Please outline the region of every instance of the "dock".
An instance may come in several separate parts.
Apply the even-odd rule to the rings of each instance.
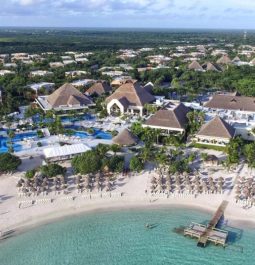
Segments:
[[[183,234],[184,232],[184,236],[190,236],[190,237],[198,239],[198,241],[197,246],[202,247],[206,247],[207,243],[210,242],[214,243],[216,245],[221,245],[225,248],[227,239],[228,235],[228,232],[220,229],[217,229],[216,227],[221,219],[224,215],[225,210],[229,202],[224,200],[218,208],[217,210],[208,224],[209,225],[205,225],[192,222],[189,227],[185,228]]]

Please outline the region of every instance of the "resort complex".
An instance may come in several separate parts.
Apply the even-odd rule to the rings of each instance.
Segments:
[[[72,216],[63,225],[61,236],[66,238],[56,241],[57,233],[52,233],[44,243],[52,253],[64,255],[60,262],[54,261],[46,264],[77,264],[68,255],[81,255],[85,263],[94,265],[84,253],[93,248],[93,260],[98,261],[102,249],[108,248],[108,257],[97,264],[120,264],[118,256],[123,251],[127,264],[184,264],[179,262],[165,260],[155,261],[157,243],[161,246],[165,256],[176,251],[171,239],[189,249],[191,245],[189,237],[197,240],[195,246],[206,247],[211,243],[229,249],[240,241],[232,221],[250,221],[254,226],[255,210],[255,61],[255,36],[247,44],[238,33],[196,32],[141,32],[117,31],[109,32],[89,30],[85,33],[79,29],[25,31],[20,34],[34,43],[32,36],[36,39],[36,44],[19,50],[18,32],[13,38],[16,42],[10,47],[1,46],[2,39],[8,43],[12,39],[13,31],[0,32],[0,47],[4,49],[0,57],[0,240],[7,239],[21,230],[67,216]],[[150,253],[146,263],[139,262],[140,252],[148,248]],[[188,260],[185,264],[195,264],[195,257],[203,253],[196,248],[192,253],[193,260]],[[75,216],[88,211],[92,212],[85,221]],[[199,215],[198,209],[204,209],[208,215]],[[29,264],[31,247],[24,262]],[[42,41],[46,37],[52,45]],[[136,262],[128,262],[132,255]],[[208,248],[208,253],[213,253],[213,248]],[[56,250],[63,244],[63,251]],[[157,213],[153,218],[149,211]],[[175,227],[170,226],[167,222],[173,222]],[[50,225],[42,228],[47,232]],[[77,225],[71,225],[73,220],[77,221]],[[132,252],[127,246],[132,243]],[[179,239],[180,234],[188,237]],[[106,236],[100,233],[106,229]],[[145,4],[138,2],[142,9]],[[30,5],[30,1],[26,1],[24,5]],[[221,264],[213,260],[211,264]],[[4,262],[0,265],[13,265]],[[120,6],[126,6],[125,0]],[[77,3],[77,14],[80,7]],[[105,8],[106,14],[110,7]]]

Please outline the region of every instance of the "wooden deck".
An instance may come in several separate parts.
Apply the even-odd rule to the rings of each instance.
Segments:
[[[189,236],[197,238],[198,240],[197,246],[202,247],[206,247],[206,246],[208,242],[212,242],[216,244],[216,245],[219,244],[225,247],[228,234],[228,232],[223,230],[217,229],[216,227],[220,220],[224,215],[225,210],[228,204],[228,201],[223,201],[208,224],[207,226],[200,224],[195,223],[191,223],[191,224],[188,228],[184,229],[184,235],[189,235]]]

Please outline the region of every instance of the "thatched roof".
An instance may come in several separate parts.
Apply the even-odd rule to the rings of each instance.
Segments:
[[[112,90],[111,86],[106,82],[104,81],[100,81],[96,83],[92,86],[86,91],[86,94],[91,95],[95,94],[99,96],[103,94],[111,92]]]
[[[224,55],[219,59],[218,58],[217,63],[220,64],[231,64],[232,62],[228,55]]]
[[[125,129],[118,134],[118,135],[113,138],[113,142],[116,144],[123,146],[129,146],[134,145],[138,143],[138,141],[137,137],[136,137],[127,129]]]
[[[73,105],[89,105],[93,103],[88,97],[84,95],[73,86],[74,85],[69,84],[65,84],[59,88],[55,91],[49,96],[48,96],[47,100],[53,108],[54,107]]]
[[[226,122],[221,118],[218,116],[217,116],[209,122],[202,126],[202,127],[198,133],[196,134],[199,136],[205,136],[221,138],[229,139],[233,138],[235,134],[235,130],[231,125]]]
[[[231,61],[234,63],[241,62],[240,58],[237,56]]]
[[[108,104],[111,100],[115,99],[119,100],[124,98],[127,103],[128,101],[128,105],[135,106],[143,106],[147,103],[153,102],[155,99],[153,95],[152,95],[148,92],[137,82],[134,83],[130,82],[131,83],[126,83],[122,85],[110,96],[105,100]]]
[[[199,71],[203,71],[204,69],[202,67],[197,61],[193,61],[190,65],[189,63],[188,69],[193,70]]]
[[[165,108],[158,111],[145,122],[145,125],[150,126],[160,127],[164,128],[168,128],[185,129],[188,122],[187,115],[187,113],[191,110],[184,105],[185,104],[180,103],[179,105],[172,109],[168,109],[167,106]]]
[[[255,112],[255,97],[235,96],[234,96],[230,94],[220,94],[218,95],[214,95],[205,105],[205,107],[215,109],[222,109],[235,110],[248,111]]]
[[[220,67],[210,62],[208,62],[202,65],[202,66],[204,70],[209,71],[218,71],[216,72],[221,71]]]

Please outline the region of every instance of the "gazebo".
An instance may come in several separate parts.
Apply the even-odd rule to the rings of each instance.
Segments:
[[[120,132],[117,136],[113,138],[113,142],[121,146],[132,146],[137,144],[138,142],[138,141],[137,137],[132,134],[128,129],[124,129],[124,130]]]

